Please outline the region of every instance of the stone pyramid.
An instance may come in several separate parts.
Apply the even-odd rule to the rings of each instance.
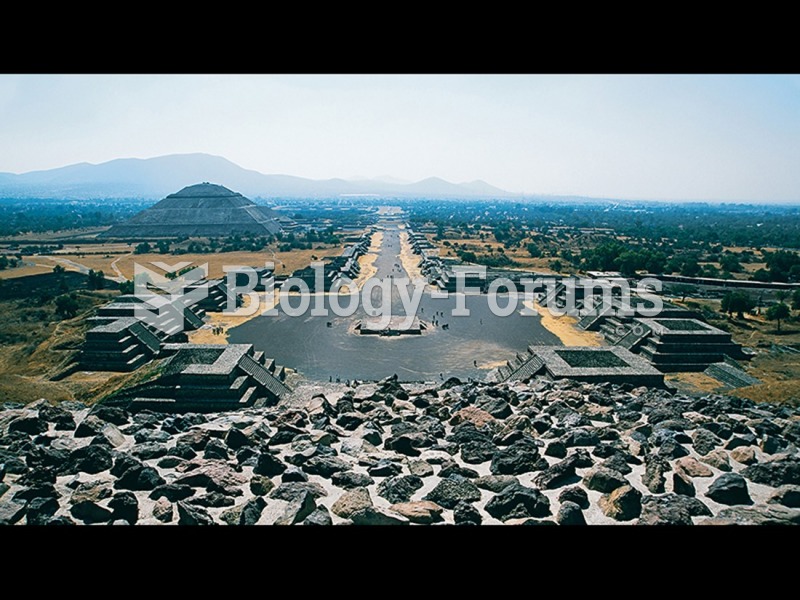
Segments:
[[[236,234],[265,235],[278,233],[281,229],[277,214],[269,208],[257,205],[247,198],[220,185],[205,182],[187,187],[163,199],[153,206],[139,213],[122,223],[115,225],[101,235],[105,237],[122,238],[149,238],[187,236],[226,236]]]

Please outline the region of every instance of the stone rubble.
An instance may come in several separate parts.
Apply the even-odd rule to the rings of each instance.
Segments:
[[[54,406],[42,400],[25,406],[9,404],[0,407],[0,524],[341,525],[658,524],[800,524],[800,409],[715,395],[691,396],[640,387],[543,380],[497,384],[449,380],[444,384],[402,384],[393,377],[374,384],[329,386],[307,398],[298,392],[274,407],[220,413],[171,415],[67,402]]]

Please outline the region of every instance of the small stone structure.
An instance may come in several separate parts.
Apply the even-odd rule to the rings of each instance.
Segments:
[[[394,316],[389,319],[387,323],[380,318],[365,319],[356,325],[355,330],[362,335],[396,336],[403,335],[421,335],[427,328],[424,322],[420,321],[418,317],[413,317],[410,322],[406,326],[407,317],[403,316]]]
[[[527,354],[520,354],[498,371],[500,381],[526,380],[538,375],[551,379],[569,379],[586,382],[627,383],[638,386],[664,387],[664,376],[644,359],[621,347],[567,347],[538,345],[528,347]]]
[[[98,325],[88,330],[80,361],[83,369],[95,371],[116,371],[127,372],[135,370],[159,354],[161,342],[158,337],[139,319],[132,317],[121,317]]]
[[[664,319],[660,318],[650,319],[636,318],[633,325],[649,331],[638,352],[662,372],[685,371],[703,371],[711,364],[724,361],[726,356],[735,359],[746,359],[750,357],[742,351],[742,346],[732,341],[731,334],[696,319]]]
[[[130,409],[148,409],[160,412],[204,412],[274,404],[289,388],[284,384],[285,369],[264,357],[263,352],[254,352],[252,344],[211,345],[190,344],[168,344],[163,347],[163,354],[167,357],[159,367],[157,376],[150,381],[126,389],[112,401],[118,404],[123,404]]]

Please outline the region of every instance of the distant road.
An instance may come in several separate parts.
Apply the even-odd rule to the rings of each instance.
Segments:
[[[53,256],[49,256],[50,259],[63,265],[68,266],[84,274],[89,274],[90,269],[84,265],[75,262],[71,260]],[[115,264],[111,264],[118,276],[114,276],[106,275],[105,278],[112,281],[119,283],[126,281],[126,279],[117,268]]]

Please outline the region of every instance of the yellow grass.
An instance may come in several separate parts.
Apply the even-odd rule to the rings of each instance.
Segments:
[[[756,401],[764,401],[778,403],[785,402],[800,406],[800,355],[792,354],[779,354],[765,353],[754,357],[746,367],[749,374],[761,380],[761,384],[736,389],[726,393]]]
[[[54,265],[46,265],[37,263],[37,264],[28,266],[28,265],[20,267],[2,270],[0,270],[0,279],[11,279],[46,273],[51,273]]]
[[[65,254],[50,256],[38,256],[37,260],[43,260],[53,264],[51,265],[61,264],[65,269],[74,271],[79,269],[63,261],[69,261],[95,271],[103,271],[104,275],[111,276],[117,275],[116,274],[111,264],[125,254],[119,254],[105,256],[105,254],[95,255]]]
[[[687,392],[695,392],[708,393],[721,392],[725,389],[719,381],[701,372],[687,372],[683,373],[671,373],[665,374],[665,381],[682,391]]]
[[[578,320],[574,317],[568,315],[558,316],[552,315],[548,309],[533,301],[527,300],[523,302],[527,308],[536,310],[539,314],[542,326],[549,331],[558,337],[561,342],[566,346],[600,346],[604,345],[602,336],[596,332],[584,331],[577,328],[576,325]]]
[[[315,259],[322,260],[326,257],[337,256],[342,252],[340,247],[307,250],[293,250],[289,252],[274,252],[269,250],[260,252],[248,252],[244,251],[206,254],[201,253],[176,255],[152,253],[126,256],[121,257],[117,264],[123,276],[129,279],[133,279],[134,263],[142,264],[146,266],[153,262],[161,262],[171,265],[183,262],[189,262],[193,265],[208,264],[208,277],[213,278],[221,278],[225,276],[223,266],[248,266],[256,268],[263,268],[267,262],[274,262],[276,275],[290,274],[295,270],[309,266]],[[75,259],[76,263],[85,264],[81,259]]]

